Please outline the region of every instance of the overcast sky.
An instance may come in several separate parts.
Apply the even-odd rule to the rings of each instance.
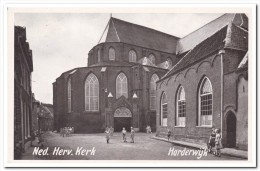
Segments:
[[[44,13],[20,13],[15,15],[15,25],[23,26],[26,27],[27,39],[33,52],[33,64],[34,70],[32,74],[32,90],[35,95],[36,99],[42,102],[52,104],[53,100],[53,96],[52,83],[65,71],[78,67],[85,67],[87,64],[87,57],[90,49],[97,44],[110,18],[110,14],[90,14],[68,13],[64,14]],[[152,28],[178,37],[183,37],[207,23],[223,14],[113,14],[113,17],[137,24]]]

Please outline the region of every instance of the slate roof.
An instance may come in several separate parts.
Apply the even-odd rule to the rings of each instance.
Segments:
[[[223,48],[225,44],[225,40],[227,32],[227,26],[226,26],[220,30],[216,33],[210,37],[203,41],[199,44],[193,49],[189,52],[172,68],[163,78],[164,78],[186,68],[203,59],[214,52]]]
[[[229,25],[225,26],[218,31],[214,34],[203,41],[196,46],[184,55],[180,61],[164,76],[161,78],[163,79],[180,71],[185,69],[190,66],[202,60],[212,54],[215,53],[221,49],[226,48],[238,49],[240,50],[247,51],[248,46],[247,41],[248,43],[248,32],[243,29],[238,27],[234,24],[233,23],[229,23]]]
[[[201,42],[218,31],[221,27],[222,28],[230,23],[234,23],[234,24],[239,26],[247,30],[248,28],[248,19],[246,15],[245,14],[241,14],[229,13],[227,14],[225,14],[214,20],[205,25],[191,33],[184,37],[178,40],[177,48],[176,49],[176,53],[179,54],[187,51],[193,48]]]
[[[176,53],[177,40],[180,38],[161,32],[147,27],[146,27],[131,23],[118,19],[111,17],[108,30],[107,36],[106,38],[106,42],[122,42],[139,46],[157,50],[169,53]]]

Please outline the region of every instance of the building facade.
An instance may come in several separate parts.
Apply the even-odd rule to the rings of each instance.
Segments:
[[[208,141],[212,128],[220,129],[222,134],[222,142],[225,147],[236,148],[247,150],[247,118],[248,114],[247,107],[248,100],[247,91],[247,66],[242,69],[238,69],[247,58],[248,42],[248,20],[245,14],[226,14],[206,25],[180,40],[177,50],[182,58],[165,76],[157,82],[157,132],[159,136],[165,136],[168,128],[173,132],[172,139],[201,143],[205,143]],[[190,41],[192,45],[182,43]],[[202,32],[205,39],[200,37]]]
[[[73,126],[76,132],[103,132],[106,127],[114,127],[115,131],[121,131],[124,126],[129,132],[132,125],[136,130],[144,130],[147,125],[151,125],[154,131],[156,127],[156,110],[155,106],[156,96],[156,82],[169,70],[172,65],[177,63],[178,59],[176,58],[174,46],[176,46],[178,38],[148,28],[123,21],[115,18],[111,18],[108,23],[107,27],[103,36],[104,42],[98,44],[89,51],[88,60],[88,67],[76,68],[63,73],[53,84],[54,125],[56,130],[66,126]]]
[[[26,40],[26,29],[19,26],[15,26],[14,31],[14,89],[14,158],[17,159],[20,157],[21,153],[25,151],[25,150],[29,145],[28,141],[30,141],[31,135],[31,130],[32,122],[31,118],[32,112],[32,101],[31,78],[31,74],[33,70],[32,52],[30,49],[29,44]]]
[[[248,34],[248,17],[244,14],[225,14],[181,39],[177,37],[138,25],[113,18],[110,19],[101,39],[103,43],[99,43],[89,51],[87,67],[77,68],[62,73],[53,84],[54,124],[56,131],[65,126],[73,126],[76,132],[103,132],[106,127],[114,127],[116,131],[121,131],[123,126],[129,129],[131,125],[137,130],[143,131],[148,124],[157,132],[157,136],[166,136],[167,129],[171,130],[173,139],[202,143],[207,143],[212,127],[221,129],[224,147],[235,147],[247,150],[247,66]]]

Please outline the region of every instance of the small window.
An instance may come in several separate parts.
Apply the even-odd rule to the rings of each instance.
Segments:
[[[152,63],[153,64],[155,65],[155,56],[152,54],[150,54],[149,57],[149,59]]]
[[[137,59],[136,52],[134,50],[130,50],[129,53],[129,62],[136,62],[136,57]]]
[[[109,48],[109,60],[113,60],[114,62],[115,58],[115,49],[113,48]]]

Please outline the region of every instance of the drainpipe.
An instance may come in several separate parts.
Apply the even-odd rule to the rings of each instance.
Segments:
[[[223,50],[220,50],[218,54],[220,55],[221,59],[221,111],[220,115],[221,119],[221,129],[220,127],[221,131],[221,136],[223,136],[223,95],[224,87],[224,83],[223,79],[224,81],[223,66],[223,54],[225,54],[225,50],[221,49]]]

